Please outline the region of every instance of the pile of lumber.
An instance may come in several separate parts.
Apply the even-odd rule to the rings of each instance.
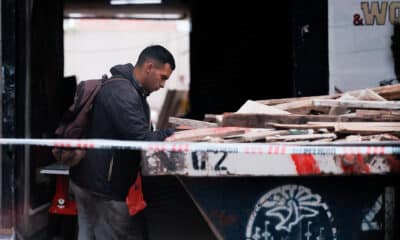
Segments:
[[[206,114],[204,121],[176,118],[170,118],[169,123],[186,130],[178,132],[167,141],[253,142],[257,141],[270,142],[360,142],[383,141],[400,141],[400,84],[396,84],[370,89],[355,90],[341,94],[309,97],[248,101],[236,112],[217,115]]]

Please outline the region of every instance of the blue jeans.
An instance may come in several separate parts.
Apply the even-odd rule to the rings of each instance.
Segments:
[[[77,204],[78,218],[78,240],[117,240],[121,239],[132,240],[142,240],[146,239],[146,231],[144,217],[142,211],[134,216],[129,215],[127,206],[125,202],[105,199],[81,187],[70,181],[70,185]]]

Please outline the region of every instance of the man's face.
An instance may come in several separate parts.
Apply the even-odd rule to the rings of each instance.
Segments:
[[[165,83],[172,73],[172,70],[170,64],[168,63],[163,64],[155,61],[149,61],[146,65],[145,63],[146,78],[144,82],[143,86],[147,91],[152,92],[156,91],[165,86]]]

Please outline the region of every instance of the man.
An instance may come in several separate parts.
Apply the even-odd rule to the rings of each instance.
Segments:
[[[88,150],[85,158],[70,170],[71,186],[77,203],[79,231],[78,240],[103,239],[144,239],[142,212],[130,217],[125,200],[130,186],[135,182],[142,153],[138,151],[118,150]],[[112,78],[124,78],[120,80],[111,80],[100,89],[93,103],[92,116],[88,134],[88,138],[151,141],[162,141],[173,133],[171,129],[152,131],[149,107],[146,98],[150,93],[164,87],[165,83],[175,68],[175,62],[171,53],[162,46],[157,45],[146,48],[140,53],[136,65],[128,64],[111,67]]]

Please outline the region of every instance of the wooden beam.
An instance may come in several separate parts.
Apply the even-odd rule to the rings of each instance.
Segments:
[[[355,108],[376,109],[400,109],[400,101],[374,101],[352,100],[333,100],[325,99],[323,100],[313,100],[313,105],[316,106],[321,106],[338,107]]]
[[[261,100],[257,100],[257,102],[262,104],[269,105],[275,105],[293,102],[298,101],[310,100],[315,99],[334,99],[340,97],[340,94],[335,94],[337,95],[324,95],[318,96],[300,97],[287,98],[277,99]]]
[[[268,127],[269,126],[279,129],[320,129],[321,127],[317,125],[317,126],[309,124],[286,124],[272,123],[268,123]]]
[[[400,133],[400,122],[335,122],[309,122],[308,125],[314,126],[318,126],[322,128],[332,128],[336,131],[334,132],[349,133],[369,134],[380,133]]]
[[[326,139],[326,138],[330,139],[334,139],[337,138],[336,134],[330,133],[326,133],[328,134],[312,134],[296,135],[278,136],[266,137],[266,141],[268,142],[273,141],[288,141],[307,140]]]
[[[357,109],[355,113],[357,117],[366,118],[368,118],[372,120],[373,121],[398,121],[400,122],[400,111],[386,110],[371,110]]]
[[[168,90],[157,121],[157,129],[161,129],[166,128],[168,124],[168,120],[170,116],[175,116],[179,115],[179,110],[181,110],[181,107],[183,99],[187,98],[187,91],[183,90]]]
[[[400,139],[399,137],[386,133],[384,134],[379,134],[373,135],[361,136],[362,140],[365,141],[399,141]]]
[[[300,97],[276,99],[262,100],[257,100],[257,102],[267,105],[274,105],[286,103],[296,101],[308,100],[313,99],[336,99],[346,93],[342,93],[344,94],[324,95],[318,96],[304,97]],[[393,84],[395,85],[390,85],[369,89],[371,90],[382,97],[387,100],[400,100],[400,84]],[[359,95],[361,91],[365,91],[365,89],[361,89],[359,90],[355,90],[347,92],[354,96]]]
[[[295,101],[290,102],[276,105],[273,107],[283,110],[287,111],[294,114],[307,114],[314,110],[319,112],[328,113],[330,108],[322,107],[317,107],[313,105],[313,99],[310,98],[305,100]]]
[[[235,126],[239,127],[262,128],[266,128],[270,127],[268,123],[294,124],[305,124],[308,122],[354,122],[373,121],[375,117],[367,117],[347,116],[325,115],[301,115],[297,114],[285,115],[256,114],[224,114],[222,122],[222,126]],[[395,119],[392,121],[396,121]]]
[[[357,92],[347,93],[350,95],[354,97],[359,100],[363,100],[378,101],[386,101],[388,100],[384,98],[375,92],[370,89],[363,89],[365,90],[355,91]]]
[[[357,100],[378,101],[387,101],[387,100],[376,93],[369,89],[363,89],[365,90],[361,90],[351,93],[345,93],[339,98],[335,100],[341,101],[346,100]],[[329,115],[339,115],[347,113],[349,111],[347,107],[343,106],[338,106],[340,107],[332,107],[329,112]]]
[[[211,122],[219,124],[222,122],[223,115],[221,114],[205,114],[204,119],[204,121],[209,122]]]
[[[173,135],[167,138],[166,141],[200,141],[207,137],[223,137],[233,135],[241,134],[245,133],[246,129],[242,128],[234,127],[220,127],[216,128],[203,128],[184,131],[177,132]]]
[[[217,123],[213,123],[202,121],[189,119],[173,117],[169,117],[169,123],[177,125],[181,125],[190,127],[195,128],[203,128],[216,127],[218,126]]]
[[[395,84],[393,85],[389,85],[375,88],[371,89],[371,90],[388,100],[399,100],[400,98],[400,84]]]
[[[340,106],[338,107],[332,107],[329,112],[329,115],[338,115],[345,114],[348,110],[348,108],[346,107]],[[337,99],[338,101],[347,100],[357,100],[357,98],[349,94],[344,94],[339,98]]]
[[[321,116],[313,115],[281,115],[259,114],[225,114],[222,122],[222,126],[238,126],[243,127],[262,128],[266,128],[270,122],[286,124],[304,124],[310,121],[322,121],[324,122],[335,121],[339,120],[337,116],[329,116],[325,115]]]
[[[230,139],[234,142],[252,142],[260,140],[265,140],[265,137],[270,136],[285,135],[289,134],[287,130],[282,130],[262,129],[258,129],[256,130],[250,129],[250,131],[240,135],[235,135],[224,138],[226,139]]]

